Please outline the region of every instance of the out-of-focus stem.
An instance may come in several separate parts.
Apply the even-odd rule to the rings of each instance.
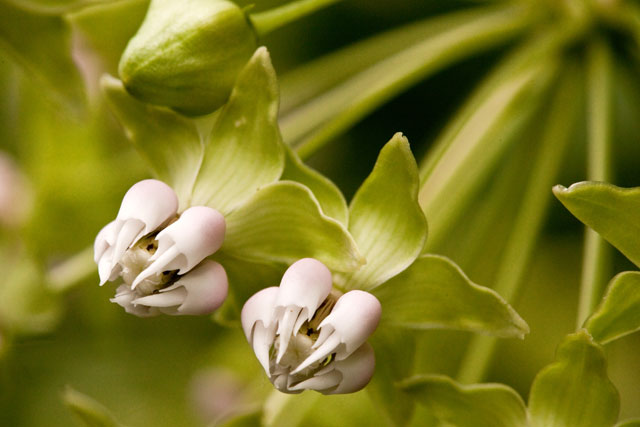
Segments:
[[[589,46],[586,59],[587,131],[587,179],[593,181],[611,181],[611,161],[612,105],[612,58],[607,46],[601,39],[596,39]],[[577,320],[577,328],[581,327],[584,322],[597,305],[603,294],[603,290],[607,282],[610,270],[610,250],[608,244],[593,230],[586,228],[583,256],[582,273]]]
[[[298,0],[267,11],[249,14],[249,18],[258,36],[261,37],[287,24],[295,21],[303,17],[342,0]]]
[[[563,156],[569,143],[574,120],[579,107],[579,82],[576,78],[578,71],[575,67],[567,67],[563,77],[559,83],[551,107],[528,183],[523,192],[523,196],[513,229],[504,251],[494,289],[508,301],[514,301],[520,288],[520,285],[533,251],[535,243],[543,224],[548,205],[551,199],[551,188],[562,164]],[[497,341],[495,338],[483,336],[473,336],[458,375],[458,380],[464,383],[474,383],[482,381],[485,375]]]
[[[62,292],[66,291],[92,274],[96,272],[97,268],[93,258],[93,247],[89,247],[74,255],[50,269],[46,278],[49,286],[54,292]]]

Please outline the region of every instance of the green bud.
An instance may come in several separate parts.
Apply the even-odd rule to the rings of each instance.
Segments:
[[[142,26],[128,44],[119,64],[119,74],[128,92],[144,102],[171,107],[177,111],[190,115],[197,115],[209,113],[217,109],[226,102],[237,75],[250,58],[257,46],[256,35],[244,12],[234,3],[224,0],[152,0]]]

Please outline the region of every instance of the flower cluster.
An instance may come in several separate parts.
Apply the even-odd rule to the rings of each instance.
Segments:
[[[263,368],[276,388],[284,393],[298,393],[310,388],[325,394],[350,393],[362,389],[372,377],[375,363],[373,349],[366,341],[376,328],[380,319],[381,309],[379,301],[372,295],[363,291],[355,290],[342,294],[332,288],[332,275],[325,265],[315,259],[305,258],[291,265],[284,275],[279,287],[266,288],[252,296],[243,307],[241,319],[245,334]]]
[[[121,277],[124,283],[117,288],[116,294],[112,301],[123,307],[128,312],[142,317],[153,316],[162,313],[174,315],[209,313],[219,307],[227,296],[228,282],[225,271],[219,263],[205,259],[219,249],[224,239],[225,231],[225,219],[219,212],[211,208],[202,206],[190,207],[178,215],[178,199],[175,193],[168,185],[156,180],[144,180],[131,187],[125,195],[116,219],[103,228],[96,238],[94,246],[94,258],[98,266],[101,285]]]

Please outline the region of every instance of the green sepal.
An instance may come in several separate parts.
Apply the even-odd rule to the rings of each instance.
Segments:
[[[501,337],[523,337],[529,330],[528,325],[506,301],[493,290],[474,284],[459,267],[446,257],[435,255],[424,255],[419,258],[406,270],[375,289],[373,293],[380,301],[383,308],[381,322],[412,329],[449,329],[474,331]]]
[[[124,427],[122,424],[118,423],[111,413],[101,404],[94,399],[69,387],[68,386],[63,395],[63,400],[65,404],[86,427]]]
[[[46,94],[68,111],[79,117],[83,112],[86,102],[83,82],[71,56],[71,30],[68,22],[59,16],[49,16],[32,13],[18,8],[3,0],[0,4],[0,55],[14,59],[30,76],[47,88]]]
[[[257,259],[290,264],[302,258],[309,257],[315,258],[322,262],[332,271],[352,271],[360,267],[363,261],[355,242],[344,226],[335,220],[324,215],[317,200],[308,188],[299,183],[291,181],[282,181],[265,186],[246,202],[227,216],[227,230],[225,240],[221,250],[234,256],[245,259]]]
[[[343,278],[345,289],[356,289],[371,290],[407,268],[420,254],[427,237],[427,222],[417,200],[419,185],[418,169],[407,139],[398,132],[382,149],[372,172],[356,193],[350,205],[349,228],[367,262],[360,270]]]
[[[568,426],[595,427],[609,426],[614,424],[618,418],[619,402],[618,392],[607,376],[605,355],[602,349],[584,329],[574,334],[568,335],[558,349],[555,361],[538,373],[531,388],[529,405],[532,427],[564,427]]]
[[[634,332],[640,330],[640,272],[624,272],[615,276],[608,285],[608,290],[601,304],[586,322],[585,327],[597,342],[604,344]]]
[[[346,202],[342,193],[333,182],[313,169],[304,164],[288,145],[284,144],[286,156],[286,161],[284,171],[280,179],[296,181],[302,183],[310,189],[316,197],[321,206],[324,213],[328,216],[335,219],[346,227],[348,222],[348,208]]]
[[[285,156],[277,122],[279,97],[277,79],[266,48],[259,48],[239,75],[229,100],[217,115],[194,187],[191,205],[207,205],[227,214],[250,197],[261,187],[277,180],[284,170]]]
[[[444,425],[454,425],[458,427],[521,427],[529,426],[527,410],[523,401],[519,394],[506,385],[493,383],[484,384],[464,385],[458,383],[446,376],[440,375],[419,375],[400,382],[400,387],[404,392],[410,395],[420,404],[426,406]]]
[[[619,250],[636,265],[640,267],[640,224],[640,187],[627,189],[618,187],[611,184],[599,182],[581,182],[572,185],[568,188],[558,185],[553,188],[554,194],[574,216],[597,232],[605,239]]]

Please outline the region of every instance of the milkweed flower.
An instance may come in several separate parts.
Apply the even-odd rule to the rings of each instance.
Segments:
[[[111,301],[121,305],[127,312],[143,317],[156,315],[162,313],[175,315],[184,314],[206,314],[218,308],[227,296],[228,280],[224,269],[219,263],[205,259],[221,247],[225,233],[225,219],[219,212],[211,208],[202,206],[191,207],[178,215],[178,200],[176,194],[168,185],[156,180],[144,180],[131,187],[125,195],[116,219],[103,228],[97,235],[94,245],[94,258],[99,270],[100,285],[121,277],[124,283],[117,288],[116,295]]]
[[[309,257],[292,264],[282,278],[280,286],[263,289],[248,300],[242,309],[241,320],[245,335],[270,380],[277,389],[286,393],[299,393],[308,388],[326,394],[350,393],[362,389],[372,377],[375,364],[373,349],[366,341],[376,328],[380,319],[381,309],[379,301],[372,295],[364,291],[354,290],[343,294],[333,289],[331,272],[320,262]]]

